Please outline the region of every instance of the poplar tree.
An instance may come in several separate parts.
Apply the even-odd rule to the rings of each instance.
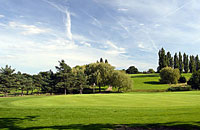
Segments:
[[[194,55],[190,56],[190,60],[189,65],[190,73],[192,73],[196,71],[195,60],[194,56],[192,56]]]
[[[197,72],[200,68],[200,63],[198,55],[195,57],[195,62],[196,70]]]
[[[180,73],[182,73],[184,68],[184,65],[182,59],[182,55],[180,51],[179,54],[179,67]]]
[[[183,57],[184,71],[186,73],[188,73],[189,69],[189,65],[188,54],[187,56],[184,52]]]
[[[179,61],[177,53],[175,53],[174,58],[174,69],[178,68],[179,70]]]
[[[159,54],[159,63],[158,72],[163,68],[167,66],[167,62],[166,61],[167,57],[166,57],[164,48],[160,49],[162,50],[159,50],[158,56]]]

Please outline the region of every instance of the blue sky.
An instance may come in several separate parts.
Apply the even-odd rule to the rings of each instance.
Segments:
[[[46,71],[50,69],[55,70],[55,65],[58,65],[58,61],[63,59],[72,67],[76,65],[81,65],[94,62],[102,57],[107,60],[118,69],[125,69],[132,65],[136,66],[141,72],[150,68],[157,69],[158,50],[162,47],[173,53],[180,51],[193,55],[199,54],[200,42],[200,9],[198,0],[122,0],[31,0],[0,0],[0,66],[10,65],[17,70],[30,73],[37,73],[40,71]]]

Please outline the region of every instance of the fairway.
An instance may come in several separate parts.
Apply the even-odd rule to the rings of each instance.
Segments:
[[[101,94],[77,95],[55,96],[40,96],[20,97],[4,98],[0,98],[0,129],[9,129],[13,130],[18,129],[26,129],[30,130],[35,129],[85,129],[83,130],[92,129],[114,129],[123,125],[130,127],[142,127],[146,128],[161,127],[179,128],[198,129],[200,128],[200,92],[196,91],[191,91],[189,92],[177,92],[147,93],[138,93],[116,94]]]
[[[159,74],[157,73],[153,74],[131,74],[130,76],[132,79],[134,83],[133,91],[139,92],[138,91],[146,92],[150,92],[165,91],[173,85],[167,84],[160,84],[159,80],[160,78]],[[187,80],[189,80],[189,78],[190,78],[192,74],[190,73],[183,73],[182,76],[186,77]]]

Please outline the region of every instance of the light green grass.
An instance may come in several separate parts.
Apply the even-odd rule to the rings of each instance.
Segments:
[[[134,74],[130,75],[134,82],[133,92],[134,91],[165,91],[170,87],[172,86],[168,84],[160,84],[159,81],[160,77],[158,73],[155,74]],[[181,74],[186,77],[187,80],[189,80],[189,78],[190,78],[192,74],[191,73],[183,74],[185,73]]]
[[[139,125],[144,127],[163,126],[169,126],[193,129],[196,128],[200,128],[199,124],[200,120],[200,92],[196,91],[189,92],[177,92],[171,93],[167,92],[161,93],[142,93],[120,94],[101,94],[77,95],[55,96],[40,96],[20,97],[4,98],[0,98],[0,129],[9,129],[13,130],[18,129],[26,129],[30,130],[35,129],[66,129],[99,130],[103,128],[108,129],[119,127],[121,127],[117,125],[123,125],[125,124],[130,127],[135,127]]]

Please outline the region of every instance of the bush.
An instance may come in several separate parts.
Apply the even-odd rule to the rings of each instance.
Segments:
[[[179,83],[186,83],[187,81],[185,77],[183,76],[182,75],[179,79]]]
[[[156,72],[152,69],[150,69],[146,72],[149,73],[154,73]]]
[[[187,85],[191,85],[192,89],[200,89],[200,71],[196,71],[198,72],[194,72],[191,77],[187,83],[189,84]]]
[[[126,71],[126,73],[131,74],[137,74],[138,73],[138,69],[134,66],[130,66]]]
[[[180,78],[180,73],[179,69],[173,69],[170,67],[167,67],[163,68],[160,72],[160,79],[161,77],[160,82],[163,83],[170,84],[174,84],[178,83],[178,79]]]
[[[189,86],[184,87],[178,86],[180,87],[172,87],[168,88],[167,92],[168,91],[191,91],[193,89]]]

